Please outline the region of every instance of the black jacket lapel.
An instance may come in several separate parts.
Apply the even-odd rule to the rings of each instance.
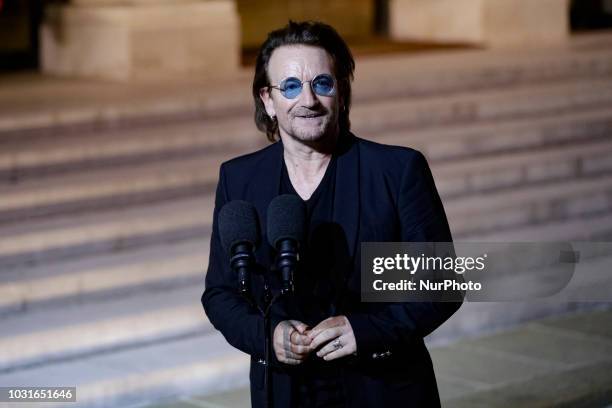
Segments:
[[[359,151],[357,139],[354,135],[347,133],[341,141],[337,162],[334,202],[333,221],[339,224],[345,232],[350,258],[355,256],[359,230],[360,204],[360,193],[359,172],[360,164]]]
[[[270,202],[279,194],[282,168],[282,143],[278,142],[271,145],[257,167],[254,169],[248,169],[255,172],[252,176],[253,183],[251,182],[249,195],[259,214],[261,225],[262,238],[266,239],[267,223],[267,209]]]

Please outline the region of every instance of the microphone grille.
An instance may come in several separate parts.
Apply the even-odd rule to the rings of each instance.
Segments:
[[[275,197],[269,205],[267,213],[267,230],[268,240],[271,246],[275,247],[279,240],[290,238],[302,243],[305,231],[306,213],[305,205],[302,199],[295,195],[286,194]]]
[[[229,253],[232,247],[239,242],[249,242],[255,247],[258,245],[260,237],[260,231],[258,218],[256,209],[251,203],[240,200],[233,200],[224,205],[219,212],[218,217],[220,241],[223,247]]]

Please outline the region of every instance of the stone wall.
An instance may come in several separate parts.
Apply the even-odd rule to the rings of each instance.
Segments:
[[[565,43],[569,35],[569,0],[390,0],[390,37],[400,40],[467,43],[490,47],[533,47],[555,45]]]
[[[68,5],[57,5],[48,7],[41,31],[41,49],[42,71],[58,75],[96,77],[111,79],[128,80],[173,77],[189,75],[218,77],[233,74],[239,68],[239,23],[234,2],[230,0],[196,0],[169,2],[150,1],[120,2],[108,0],[98,1],[85,1],[81,0]]]

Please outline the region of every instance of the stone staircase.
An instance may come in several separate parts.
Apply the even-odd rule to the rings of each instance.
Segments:
[[[208,242],[219,163],[229,158],[265,146],[265,137],[253,129],[250,100],[234,89],[250,87],[245,74],[225,93],[219,89],[184,100],[161,89],[131,101],[118,98],[116,107],[84,102],[11,112],[0,119],[0,385],[77,385],[78,406],[129,406],[176,394],[216,392],[248,383],[248,358],[230,347],[209,324],[199,302],[208,258]],[[351,124],[356,135],[380,142],[416,147],[428,156],[456,240],[606,240],[612,235],[612,35],[576,38],[566,49],[509,53],[475,51],[411,57],[401,55],[365,58],[358,62]],[[469,307],[459,312],[437,338],[453,338],[465,333],[465,322],[470,320]],[[502,324],[512,324],[538,314],[515,311]],[[472,331],[486,328],[486,318],[468,327]],[[560,313],[565,305],[548,306],[545,313]],[[212,103],[218,95],[220,108]]]

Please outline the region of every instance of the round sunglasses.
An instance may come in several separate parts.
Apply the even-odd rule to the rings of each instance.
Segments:
[[[333,96],[335,92],[334,80],[332,76],[328,74],[319,74],[309,81],[302,81],[295,77],[289,77],[285,79],[278,85],[271,85],[270,88],[278,89],[285,98],[292,99],[296,98],[301,92],[303,88],[303,84],[309,82],[312,90],[316,94],[322,96]]]

